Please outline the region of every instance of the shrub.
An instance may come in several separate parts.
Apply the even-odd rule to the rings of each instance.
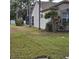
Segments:
[[[46,13],[44,17],[46,18],[44,19],[47,19],[58,15],[59,14],[55,11],[48,11],[50,12]]]
[[[49,21],[46,25],[46,31],[51,32],[52,32],[52,23],[50,22]]]
[[[22,26],[23,24],[24,23],[22,18],[18,18],[17,20],[16,18],[16,26]]]

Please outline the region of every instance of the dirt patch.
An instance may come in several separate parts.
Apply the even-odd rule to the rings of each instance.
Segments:
[[[11,27],[10,32],[16,32],[19,31],[15,28],[12,28]]]

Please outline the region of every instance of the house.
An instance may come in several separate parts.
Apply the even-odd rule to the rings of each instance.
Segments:
[[[10,24],[15,24],[15,20],[10,20]]]
[[[51,18],[47,19],[46,20],[44,16],[46,15],[44,14],[50,11],[53,10],[57,11],[59,16],[60,16],[61,20],[61,24],[64,25],[66,22],[67,24],[65,28],[65,30],[67,30],[68,32],[69,28],[69,1],[68,0],[64,0],[62,1],[57,3],[55,2],[49,3],[51,2],[46,2],[42,1],[41,3],[40,12],[40,27],[41,29],[45,29],[46,28],[46,24],[51,20]],[[33,9],[31,16],[32,16],[32,21],[31,19],[32,26],[39,28],[39,2],[36,2]]]
[[[47,19],[47,21],[44,17],[44,13],[48,12],[47,11],[43,12],[41,11],[45,10],[50,7],[54,5],[55,3],[46,2],[42,1],[41,3],[41,7],[40,10],[41,8],[40,15],[40,27],[41,29],[45,29],[46,25],[46,23],[50,21],[50,19]],[[39,26],[39,2],[36,2],[36,4],[33,11],[32,15],[34,19],[34,25],[33,26],[38,28]]]

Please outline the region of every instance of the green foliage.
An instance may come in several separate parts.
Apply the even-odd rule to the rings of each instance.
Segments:
[[[17,3],[15,2],[11,2],[10,5],[10,21],[12,19],[16,19],[16,14],[15,11],[16,13]]]
[[[58,15],[58,13],[54,11],[51,11],[45,14],[45,16],[46,19],[49,18],[53,17]]]
[[[17,20],[16,18],[16,26],[22,26],[23,25],[23,21],[22,18],[18,18]]]
[[[51,23],[50,21],[51,25],[49,26],[48,27],[49,23],[47,24],[47,28],[50,29],[52,29],[53,32],[56,32],[56,27],[55,29],[56,25],[55,27],[55,20],[57,19],[55,19],[58,15],[59,14],[55,11],[51,11],[45,14],[45,16],[46,20],[47,18],[51,18]],[[52,21],[53,18],[53,23]],[[50,31],[50,30],[49,29],[49,31]]]
[[[25,10],[27,11],[26,8],[29,4],[33,3],[34,0],[10,0],[10,19],[14,19],[19,16],[20,16],[24,17],[26,15],[28,14],[23,10]],[[19,15],[17,17],[16,13],[17,14]],[[18,14],[20,12],[22,14]],[[25,9],[23,9],[24,7]],[[20,11],[19,12],[19,10],[20,10]]]
[[[15,11],[10,11],[10,20],[15,19],[16,19],[16,13],[13,12]]]

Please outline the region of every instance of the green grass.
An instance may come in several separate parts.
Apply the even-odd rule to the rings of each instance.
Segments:
[[[51,33],[47,32],[42,32],[39,30],[35,28],[31,28],[23,26],[21,27],[16,26],[12,25],[11,28],[11,42],[10,40],[11,48],[11,59],[33,59],[38,56],[44,55],[52,57],[50,58],[53,59],[64,59],[66,55],[67,57],[69,53],[69,37],[68,33],[53,33],[49,32]]]

